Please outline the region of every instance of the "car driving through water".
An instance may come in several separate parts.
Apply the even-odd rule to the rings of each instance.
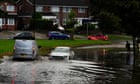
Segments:
[[[63,58],[68,60],[73,58],[75,54],[71,47],[63,46],[59,46],[57,47],[51,51],[51,53],[49,55],[50,59],[57,58]]]
[[[15,42],[13,52],[13,59],[17,59],[21,58],[24,59],[22,58],[27,59],[33,59],[33,60],[38,58],[39,50],[40,46],[38,46],[34,36],[29,36],[29,37],[25,35],[26,36],[17,37],[15,40]]]

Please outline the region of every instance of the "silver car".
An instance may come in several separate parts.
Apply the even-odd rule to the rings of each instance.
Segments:
[[[21,58],[30,59],[36,59],[38,55],[38,46],[36,42],[36,40],[32,40],[18,39],[19,40],[15,40],[14,48],[13,53],[13,59]]]
[[[50,59],[57,58],[66,58],[68,60],[73,58],[75,54],[73,50],[72,51],[71,47],[63,46],[59,46],[57,47],[51,51],[49,55]]]

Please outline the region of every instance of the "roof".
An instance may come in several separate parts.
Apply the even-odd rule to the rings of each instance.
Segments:
[[[0,0],[0,2],[7,2],[14,3],[18,0]]]
[[[89,0],[35,0],[35,4],[38,5],[51,5],[64,6],[88,6],[88,5],[87,1]],[[34,0],[28,0],[32,3],[33,3]]]

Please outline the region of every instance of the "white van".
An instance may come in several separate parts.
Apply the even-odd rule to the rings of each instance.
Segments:
[[[32,60],[37,59],[38,55],[38,46],[36,42],[36,40],[28,40],[22,39],[19,39],[15,40],[15,41],[13,53],[13,59],[17,59],[21,58],[28,59],[34,59]]]

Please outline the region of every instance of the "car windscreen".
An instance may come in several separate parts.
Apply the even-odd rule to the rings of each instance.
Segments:
[[[55,50],[54,48],[54,52],[69,52],[69,49],[60,48],[56,48]]]
[[[22,47],[26,48],[29,47],[27,48],[32,48],[33,44],[33,40],[16,40],[15,43],[15,47]]]
[[[32,34],[32,33],[25,32],[23,33],[19,33],[15,35],[14,39],[24,39],[31,40],[35,40],[35,38]]]

